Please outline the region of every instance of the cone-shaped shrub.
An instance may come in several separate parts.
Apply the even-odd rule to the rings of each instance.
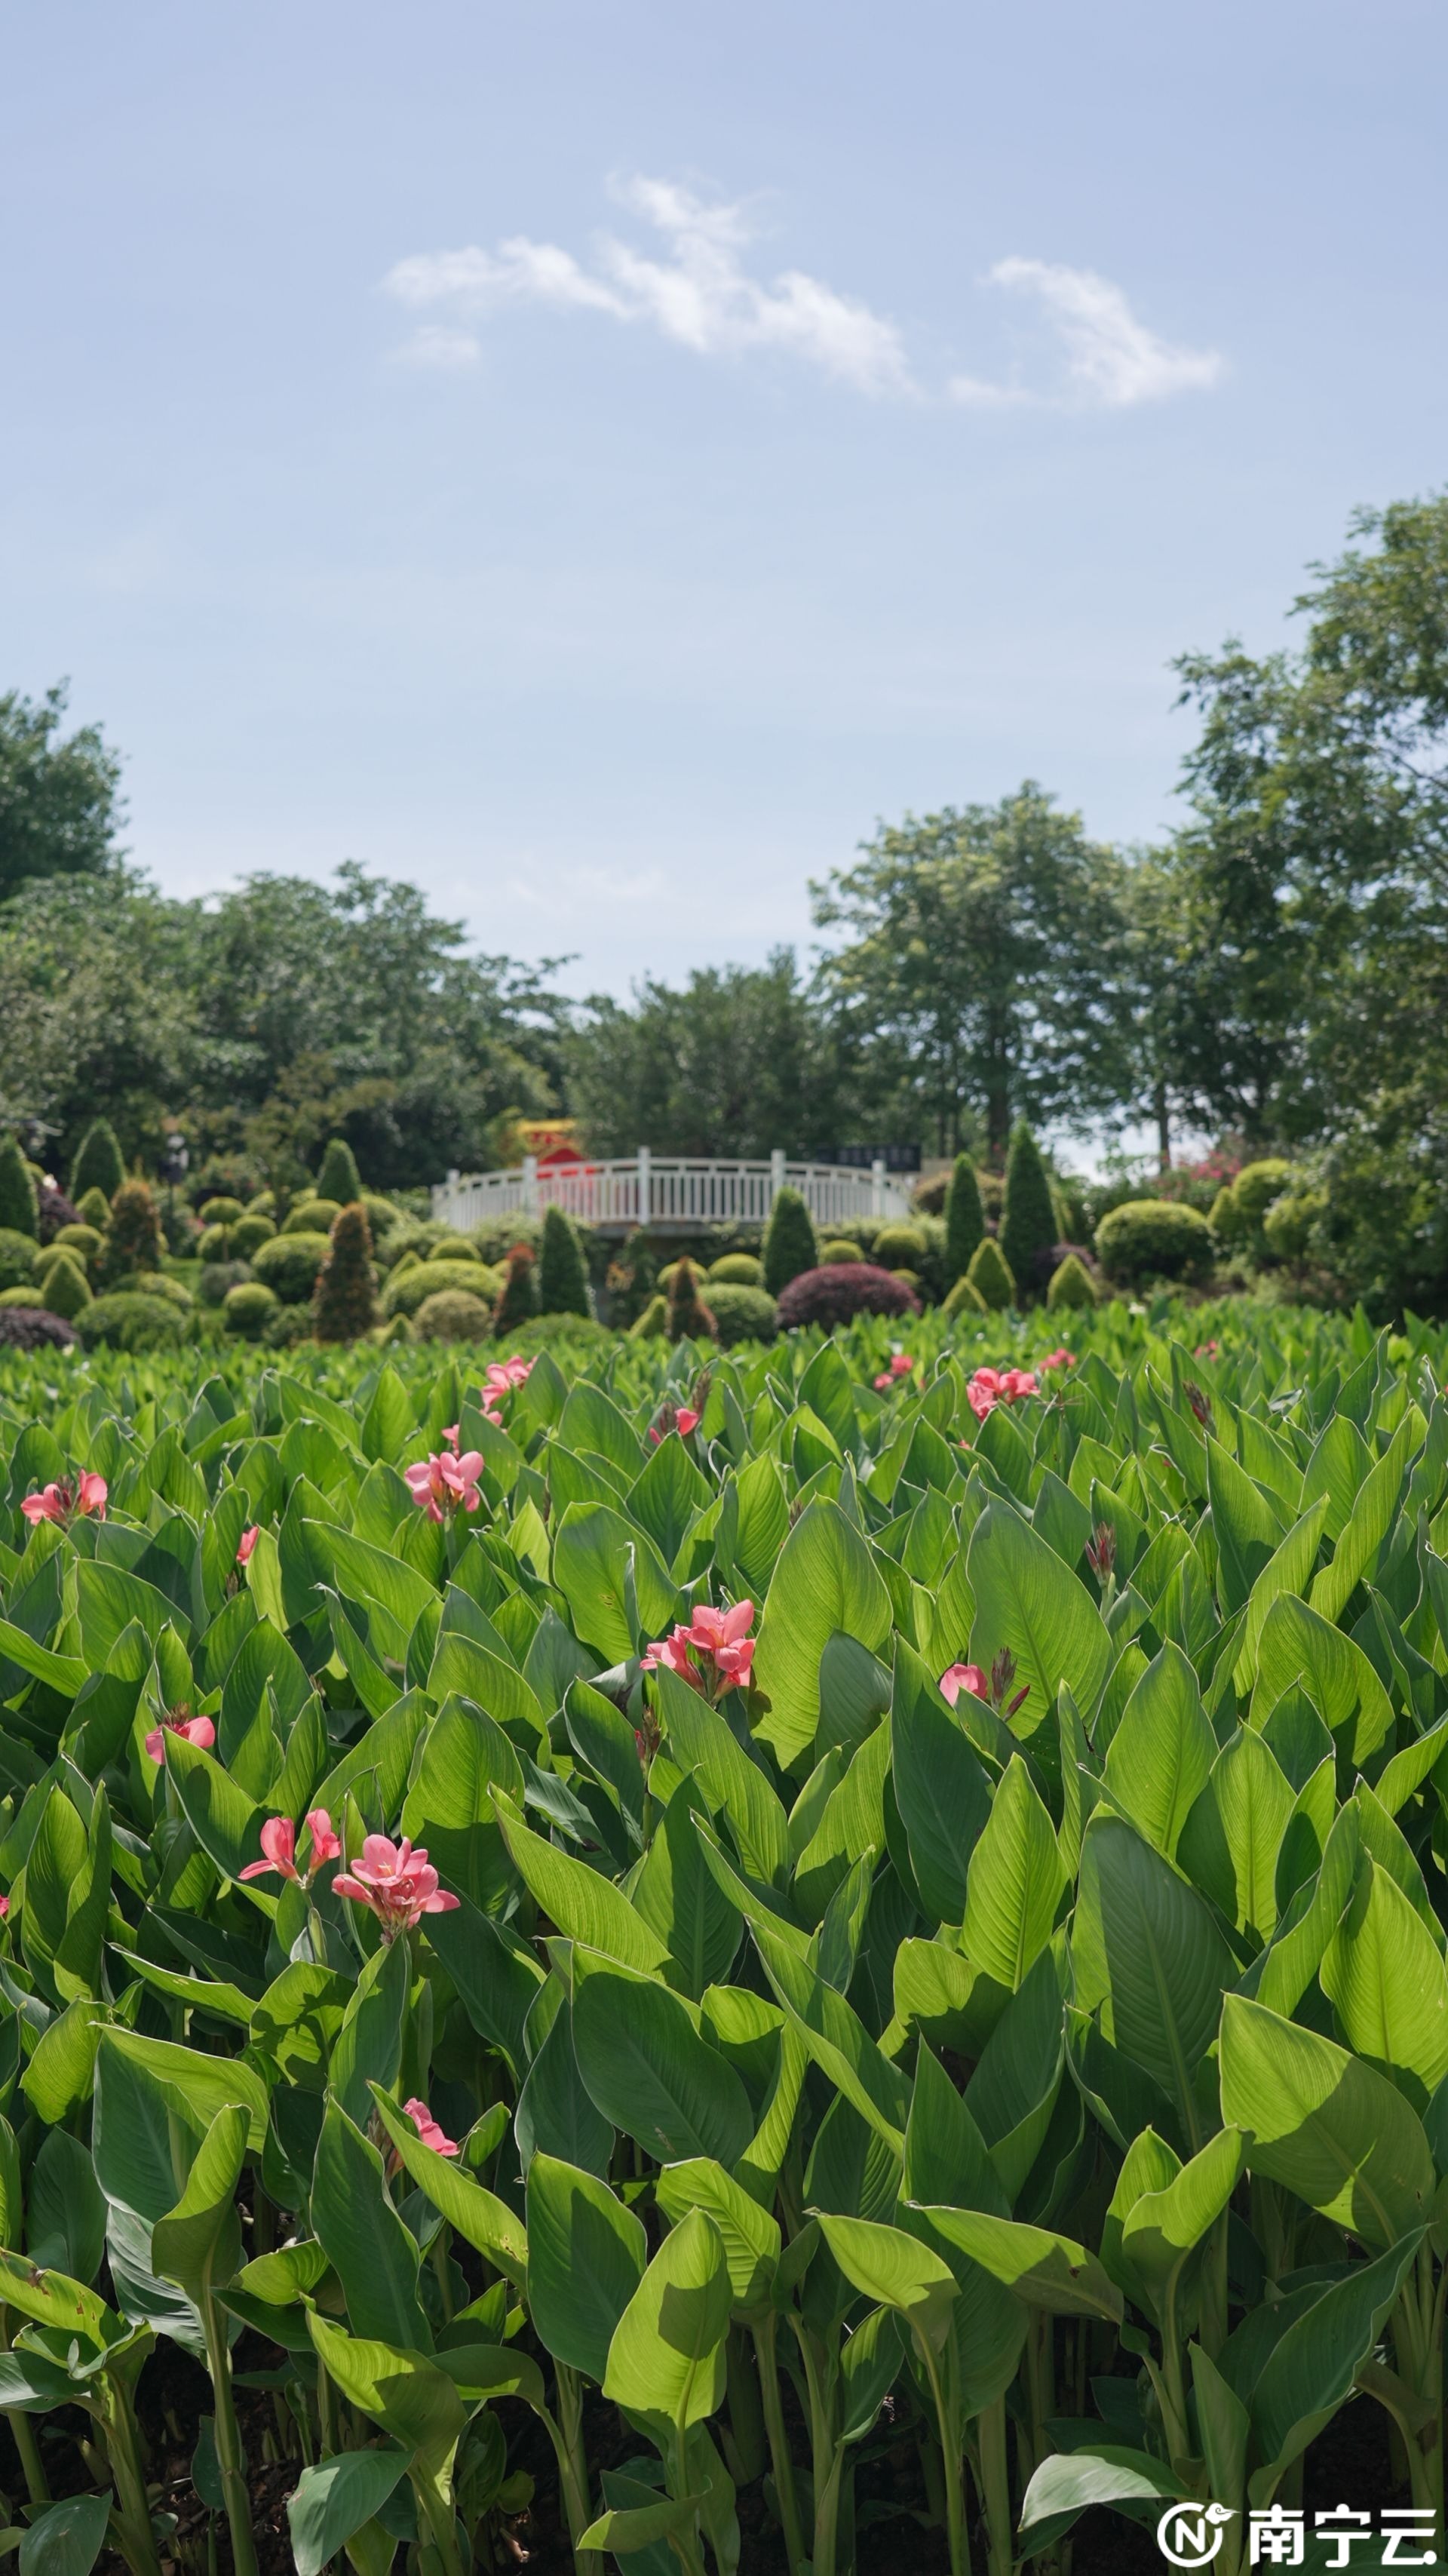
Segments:
[[[550,1204],[544,1214],[539,1263],[539,1306],[541,1313],[570,1313],[587,1317],[590,1313],[585,1268],[577,1236],[562,1209]]]
[[[952,1319],[961,1314],[980,1315],[990,1311],[982,1294],[968,1274],[962,1274],[952,1285],[942,1303],[941,1312]]]
[[[969,1155],[961,1154],[956,1159],[945,1201],[946,1236],[944,1270],[947,1286],[951,1286],[967,1273],[974,1253],[985,1236],[985,1219],[974,1163]]]
[[[1023,1301],[1043,1293],[1050,1277],[1053,1248],[1059,1238],[1049,1179],[1040,1152],[1028,1127],[1022,1120],[1013,1131],[1007,1165],[1004,1203],[1000,1231],[1000,1248]]]
[[[669,1288],[666,1330],[671,1341],[709,1339],[715,1338],[715,1319],[700,1295],[697,1279],[692,1263],[686,1258],[675,1265]]]
[[[1016,1284],[1010,1267],[996,1239],[988,1236],[978,1245],[966,1276],[989,1310],[1006,1310],[1016,1303]]]
[[[68,1251],[61,1251],[49,1264],[40,1283],[45,1310],[72,1322],[92,1300],[92,1292],[83,1271]]]
[[[121,1183],[112,1201],[110,1230],[105,1255],[106,1275],[116,1277],[139,1271],[160,1270],[164,1247],[158,1210],[146,1181],[138,1179]]]
[[[0,1142],[0,1227],[36,1239],[38,1232],[38,1203],[35,1183],[28,1164],[15,1137],[7,1134]]]
[[[328,1252],[313,1291],[313,1321],[317,1340],[327,1342],[351,1342],[370,1330],[377,1318],[372,1266],[372,1241],[366,1212],[359,1202],[342,1207],[332,1227]]]
[[[1089,1272],[1077,1254],[1069,1253],[1059,1263],[1050,1280],[1047,1296],[1048,1309],[1058,1311],[1080,1308],[1094,1308],[1097,1302],[1096,1291]]]
[[[111,1213],[109,1197],[97,1186],[92,1185],[82,1195],[77,1204],[77,1213],[80,1220],[89,1224],[103,1232],[109,1227]]]
[[[815,1231],[807,1206],[799,1192],[786,1186],[777,1194],[770,1216],[763,1247],[764,1285],[771,1295],[777,1298],[791,1280],[818,1266],[819,1256]]]
[[[316,1182],[317,1195],[321,1198],[333,1200],[341,1206],[349,1206],[361,1200],[362,1186],[352,1149],[345,1139],[335,1136],[328,1142]]]
[[[656,1293],[628,1329],[629,1338],[646,1338],[663,1334],[667,1330],[668,1312],[668,1302],[662,1294]]]
[[[517,1330],[534,1318],[539,1311],[536,1272],[532,1250],[527,1245],[517,1244],[508,1255],[508,1271],[495,1316],[494,1333],[499,1336]]]
[[[78,1204],[84,1193],[92,1187],[100,1189],[109,1204],[125,1181],[124,1163],[115,1133],[106,1118],[97,1118],[87,1131],[78,1150],[72,1170],[69,1196]]]

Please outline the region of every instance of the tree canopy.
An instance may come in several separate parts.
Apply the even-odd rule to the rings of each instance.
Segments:
[[[0,901],[29,881],[54,877],[94,876],[114,863],[121,812],[119,796],[120,761],[95,726],[80,727],[66,739],[60,735],[67,702],[66,684],[59,683],[38,704],[14,691],[0,695]]]

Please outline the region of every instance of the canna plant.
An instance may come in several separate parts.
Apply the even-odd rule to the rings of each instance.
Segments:
[[[1304,2469],[1346,2405],[1375,2411],[1388,2501],[1443,2551],[1443,2329],[1448,2261],[1448,1445],[1444,1335],[1276,1310],[1182,1310],[1083,1310],[1067,1353],[1039,1320],[887,1319],[727,1352],[619,1338],[466,1368],[406,1349],[131,1359],[102,1356],[62,1392],[19,1354],[0,1379],[0,2376],[19,2531],[82,2575],[108,2547],[139,2572],[185,2552],[157,2468],[157,2346],[177,2344],[208,2376],[192,2477],[240,2576],[255,2565],[259,2474],[284,2458],[295,2565],[441,2576],[515,2563],[517,2518],[546,2484],[581,2576],[733,2576],[762,2510],[790,2576],[842,2576],[897,2562],[923,2519],[952,2573],[1064,2567],[1083,2511],[1209,2513],[1227,2576],[1304,2511]]]

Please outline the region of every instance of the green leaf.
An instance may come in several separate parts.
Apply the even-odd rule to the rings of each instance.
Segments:
[[[586,1864],[574,1860],[527,1829],[519,1812],[501,1791],[495,1791],[495,1807],[511,1859],[538,1906],[562,1934],[582,1945],[599,1951],[646,1976],[666,1964],[668,1949],[619,1890]]]
[[[1117,1803],[1156,1850],[1171,1860],[1193,1802],[1206,1784],[1218,1749],[1202,1708],[1196,1673],[1179,1647],[1168,1641],[1134,1687],[1108,1750],[1104,1778]]]
[[[1391,1732],[1392,1701],[1362,1648],[1303,1602],[1288,1596],[1274,1601],[1261,1633],[1253,1711],[1267,1712],[1293,1684],[1300,1682],[1320,1711],[1346,1759],[1361,1766]]]
[[[891,1717],[892,1783],[914,1874],[926,1910],[940,1922],[959,1925],[963,1917],[970,1859],[991,1814],[991,1788],[986,1768],[923,1662],[903,1640],[897,1640]]]
[[[1213,1533],[1217,1542],[1223,1610],[1227,1617],[1244,1607],[1258,1578],[1278,1548],[1284,1534],[1284,1515],[1217,1439],[1209,1436],[1205,1443],[1205,1464]]]
[[[577,1634],[611,1665],[626,1662],[639,1652],[640,1638],[633,1630],[626,1606],[631,1588],[645,1640],[664,1636],[684,1605],[657,1550],[641,1528],[607,1505],[570,1503],[564,1513],[554,1540],[553,1578],[567,1600]]]
[[[1113,1658],[1109,1637],[1095,1603],[1076,1576],[1065,1577],[1059,1556],[1009,1504],[993,1500],[977,1522],[969,1545],[968,1570],[977,1608],[971,1642],[973,1657],[988,1669],[1003,1649],[1014,1657],[1017,1683],[1030,1687],[1030,1713],[1038,1720],[1053,1708],[1059,1686],[1065,1681],[1085,1719],[1091,1719]]]
[[[661,1984],[627,1973],[581,1948],[575,1952],[573,2034],[579,2069],[590,2096],[604,2116],[662,2162],[703,2155],[731,2165],[748,2143],[754,2123],[744,2087],[724,2057],[699,2035],[685,2006]]]
[[[360,2128],[371,2116],[370,2084],[376,2082],[389,2089],[397,2078],[408,1999],[409,1961],[406,1943],[400,1941],[383,1945],[368,1959],[345,2007],[342,2020],[331,2049],[330,2079],[333,2092],[345,2115]]]
[[[724,1718],[676,1675],[660,1669],[652,1678],[667,1748],[682,1771],[694,1771],[712,1813],[723,1814],[744,1869],[766,1886],[784,1886],[791,1866],[787,1817],[761,1767],[738,1744]]]
[[[198,2149],[185,2189],[174,2208],[153,2227],[151,2267],[159,2278],[176,2282],[199,2307],[214,2290],[226,2285],[239,2265],[241,2237],[234,2197],[246,2153],[248,2115],[241,2108],[227,2108],[216,2116]]]
[[[31,2259],[42,2268],[57,2270],[85,2282],[94,2282],[105,2252],[106,2206],[89,2152],[76,2138],[59,2128],[50,2130],[42,2142],[30,2174],[26,2247]],[[18,2243],[18,2193],[12,2232],[5,2233],[5,2242]]]
[[[334,2101],[327,2106],[318,2145],[311,2197],[311,2222],[346,2295],[349,2322],[356,2337],[423,2351],[431,2340],[418,2293],[419,2256],[417,2244],[395,2209],[386,2190],[382,2157]]]
[[[529,2164],[527,2184],[528,2253],[527,2298],[534,2329],[554,2359],[602,2384],[613,2333],[644,2275],[648,2251],[643,2226],[601,2179],[539,2151]]]
[[[604,2395],[624,2407],[667,2418],[670,2424],[684,2428],[706,2419],[722,2402],[725,2385],[725,2344],[733,2299],[723,2244],[710,2219],[696,2207],[671,2231],[646,2271],[611,2339],[603,2385]]]
[[[1392,2083],[1333,2043],[1242,1997],[1228,1994],[1222,2007],[1221,2090],[1224,2119],[1252,2132],[1249,2167],[1283,2184],[1379,2251],[1395,2244],[1425,2221],[1435,2186],[1432,2162],[1421,2123]]]
[[[664,2165],[656,2186],[656,2201],[667,2217],[677,2225],[691,2208],[701,2208],[715,2225],[725,2252],[735,2310],[745,2316],[768,2307],[781,2245],[779,2225],[716,2160],[699,2158]]]
[[[1075,2241],[1053,2231],[994,2216],[989,2213],[928,2204],[920,2210],[934,2232],[1030,2305],[1053,2314],[1103,2317],[1119,2322],[1123,2312],[1121,2294],[1096,2257]]]
[[[198,1843],[228,1879],[238,1880],[242,1869],[261,1857],[260,1832],[266,1814],[208,1752],[174,1732],[167,1737],[166,1772]]]
[[[662,2541],[691,2525],[706,2496],[701,2491],[676,2499],[667,2495],[650,2505],[610,2508],[590,2523],[575,2545],[578,2552],[607,2548],[616,2556],[628,2555]]]
[[[508,2205],[462,2170],[460,2164],[425,2145],[410,2120],[375,2082],[370,2089],[377,2113],[406,2171],[453,2228],[521,2289],[528,2278],[529,2244],[524,2228]]]
[[[201,2132],[226,2105],[237,2104],[248,2113],[248,2153],[260,2154],[264,2139],[268,2106],[267,2090],[252,2067],[239,2058],[213,2056],[170,2042],[164,2042],[115,2026],[102,2034],[101,2061],[120,2058],[176,2091]]]
[[[73,2496],[46,2507],[30,2526],[19,2546],[20,2576],[89,2576],[105,2542],[112,2505],[109,2494]]]
[[[1049,1938],[1066,1881],[1050,1819],[1021,1756],[1014,1756],[1004,1774],[971,1861],[961,1945],[970,1962],[1008,1992],[1016,1991]]]
[[[1319,1974],[1343,2032],[1355,2053],[1394,2079],[1420,2114],[1448,2071],[1448,1975],[1441,1954],[1417,1911],[1384,1869],[1363,1854],[1352,1900],[1326,1948]]]
[[[1250,2411],[1264,2461],[1276,2472],[1293,2461],[1326,2425],[1351,2393],[1359,2367],[1370,2358],[1423,2238],[1416,2229],[1373,2262],[1356,2266],[1346,2278],[1332,2283],[1314,2305],[1286,2331],[1267,2358],[1251,2394]]]
[[[742,1915],[708,1865],[686,1791],[680,1790],[671,1798],[660,1829],[655,1832],[642,1869],[633,1885],[633,1902],[646,1923],[666,1943],[682,1990],[697,2002],[710,1985],[726,1979],[742,1937]]]
[[[1143,2068],[1173,2103],[1188,2141],[1195,2147],[1200,2133],[1194,2083],[1197,2069],[1216,2034],[1223,1988],[1233,1979],[1233,1961],[1205,1903],[1128,1824],[1097,1809],[1084,1839],[1071,1947],[1078,2007],[1089,2014],[1099,2007],[1103,2037]]]
[[[322,2576],[322,2571],[387,2500],[407,2471],[410,2454],[401,2448],[342,2452],[304,2469],[287,2507],[291,2546],[297,2576]]]
[[[315,2350],[343,2397],[375,2420],[413,2455],[413,2473],[435,2482],[446,2474],[467,2417],[457,2390],[445,2371],[422,2351],[390,2347],[379,2340],[354,2337],[311,2309],[306,2320]]]
[[[820,1663],[830,1639],[838,1633],[853,1637],[875,1654],[885,1648],[891,1629],[890,1598],[863,1536],[835,1503],[816,1501],[808,1504],[789,1534],[775,1566],[763,1615],[753,1667],[753,1683],[765,1711],[755,1729],[785,1769],[797,1762],[813,1743],[820,1718]]]
[[[1245,2162],[1248,2142],[1242,2130],[1229,2127],[1222,2130],[1160,2189],[1143,2191],[1133,2204],[1122,2227],[1122,2249],[1134,2273],[1158,2298],[1225,2211]]]
[[[767,1918],[758,1913],[749,1917],[751,1931],[769,1982],[806,2050],[840,2093],[897,2153],[901,2151],[909,2097],[903,2076],[874,2043],[849,2005],[779,1938]]]
[[[1038,2551],[1081,2513],[1097,2505],[1157,2503],[1185,2496],[1184,2485],[1164,2461],[1142,2451],[1104,2446],[1096,2451],[1052,2452],[1040,2463],[1030,2480],[1021,2508],[1020,2539],[1026,2555]],[[1188,2502],[1187,2513],[1195,2518],[1203,2509]]]
[[[1283,1840],[1294,1805],[1292,1789],[1262,1734],[1243,1728],[1223,1748],[1185,1826],[1177,1855],[1180,1865],[1212,1899],[1229,1922],[1269,1939],[1277,1920],[1276,1868]]]

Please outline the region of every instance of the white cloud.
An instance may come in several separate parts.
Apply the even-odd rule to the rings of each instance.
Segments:
[[[1000,261],[990,270],[990,282],[1034,297],[1064,344],[1068,393],[1081,403],[1104,408],[1123,408],[1213,386],[1219,380],[1225,363],[1218,352],[1177,346],[1159,337],[1135,316],[1121,288],[1094,272],[1017,256]],[[1039,399],[1014,386],[991,386],[970,378],[956,377],[949,386],[953,399],[967,404]]]
[[[389,293],[416,310],[444,307],[455,317],[451,327],[423,326],[403,354],[431,363],[457,364],[461,342],[478,343],[462,322],[514,301],[595,312],[624,323],[644,323],[700,355],[738,355],[761,347],[783,350],[871,395],[908,394],[914,389],[896,325],[801,270],[786,270],[766,283],[743,265],[752,227],[739,204],[708,204],[676,183],[639,177],[615,190],[620,200],[665,238],[665,255],[651,256],[609,233],[600,237],[591,269],[560,246],[513,236],[491,252],[476,247],[414,256],[399,262],[382,282]]]

